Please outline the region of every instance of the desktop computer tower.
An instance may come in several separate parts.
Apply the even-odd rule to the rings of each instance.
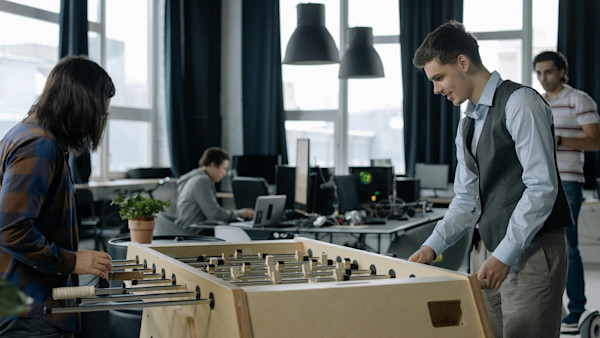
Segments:
[[[413,202],[419,201],[420,197],[420,180],[416,178],[408,177],[396,177],[396,197],[408,203]]]

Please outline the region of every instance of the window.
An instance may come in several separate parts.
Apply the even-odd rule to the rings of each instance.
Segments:
[[[483,63],[490,71],[497,70],[504,79],[508,79],[532,86],[539,91],[543,90],[536,79],[532,75],[533,71],[531,61],[536,54],[544,50],[557,50],[558,0],[509,0],[502,2],[490,0],[464,0],[464,23],[467,31],[473,32],[478,39]]]
[[[156,120],[152,91],[153,52],[152,45],[152,1],[144,0],[121,1],[115,0],[88,0],[88,19],[90,23],[89,40],[90,57],[103,65],[111,77],[116,87],[116,95],[112,98],[110,110],[111,116],[101,145],[96,153],[92,155],[92,178],[121,178],[128,169],[143,167],[151,167],[153,163],[153,124]]]
[[[334,166],[339,173],[347,173],[347,165],[369,165],[371,159],[391,158],[398,172],[404,172],[402,93],[399,35],[399,15],[398,2],[394,0],[371,2],[355,0],[330,0],[319,2],[325,4],[326,26],[340,48],[340,22],[347,22],[347,27],[362,26],[373,27],[375,47],[383,62],[385,77],[380,79],[356,79],[338,80],[339,64],[310,66],[283,65],[284,107],[286,111],[286,134],[290,164],[294,163],[295,140],[301,137],[311,139],[311,165]],[[296,5],[301,2],[280,0],[282,52],[284,56],[287,43],[296,26]]]
[[[88,0],[88,37],[90,58],[104,67],[114,81],[117,92],[111,103],[109,122],[99,149],[92,154],[92,178],[112,178],[123,177],[126,170],[137,167],[164,166],[169,154],[163,154],[159,160],[153,155],[164,149],[154,149],[163,144],[165,130],[157,126],[157,111],[153,88],[157,62],[156,27],[162,23],[162,16],[156,13],[164,5],[164,1],[135,0],[126,1],[112,0]],[[20,32],[16,34],[0,34],[0,136],[4,135],[15,123],[22,120],[43,89],[47,76],[58,60],[60,0],[0,0],[0,32]],[[163,111],[160,121],[165,118]]]
[[[30,108],[42,91],[48,74],[58,60],[59,27],[58,22],[58,1],[18,1],[22,3],[38,4],[44,7],[31,7],[20,4],[0,1],[0,32],[20,32],[17,34],[0,34],[0,137],[25,117]]]

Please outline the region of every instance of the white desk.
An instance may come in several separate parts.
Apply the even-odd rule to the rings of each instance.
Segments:
[[[327,238],[330,243],[333,243],[333,235],[340,234],[350,235],[356,238],[366,249],[365,237],[368,235],[373,235],[377,237],[377,248],[372,250],[380,253],[382,249],[381,244],[382,236],[388,236],[391,243],[397,237],[404,235],[409,229],[440,220],[448,209],[442,208],[434,208],[433,211],[425,214],[419,213],[407,220],[388,220],[384,225],[358,225],[356,226],[344,225],[317,227],[259,227],[253,228],[243,227],[247,232],[256,231],[263,231],[275,233],[304,234],[312,234],[315,239],[320,240]],[[214,228],[215,224],[209,225],[210,224],[201,225],[194,225],[195,228],[202,229],[207,229]]]
[[[94,199],[110,199],[116,196],[120,192],[138,190],[150,190],[157,186],[161,180],[165,178],[150,178],[148,179],[120,179],[114,180],[92,181],[85,183],[76,184],[74,185],[76,189],[90,189],[94,194]],[[163,185],[175,185],[177,181],[177,178],[169,178],[169,181]]]

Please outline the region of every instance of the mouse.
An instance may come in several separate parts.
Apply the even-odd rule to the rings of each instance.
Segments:
[[[322,226],[327,220],[327,217],[325,216],[318,216],[313,223],[313,226],[318,227]]]

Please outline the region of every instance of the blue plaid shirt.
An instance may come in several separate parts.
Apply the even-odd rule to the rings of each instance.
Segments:
[[[44,320],[61,329],[72,332],[79,331],[79,317],[75,314],[59,314],[43,315],[43,306],[73,306],[72,301],[52,301],[51,296],[52,288],[78,285],[76,275],[71,275],[75,265],[78,237],[78,220],[75,194],[67,163],[68,153],[64,152],[52,132],[41,126],[33,112],[28,117],[11,129],[0,142],[0,276],[34,299],[34,303],[30,311],[22,316]],[[15,317],[0,317],[0,325]]]

